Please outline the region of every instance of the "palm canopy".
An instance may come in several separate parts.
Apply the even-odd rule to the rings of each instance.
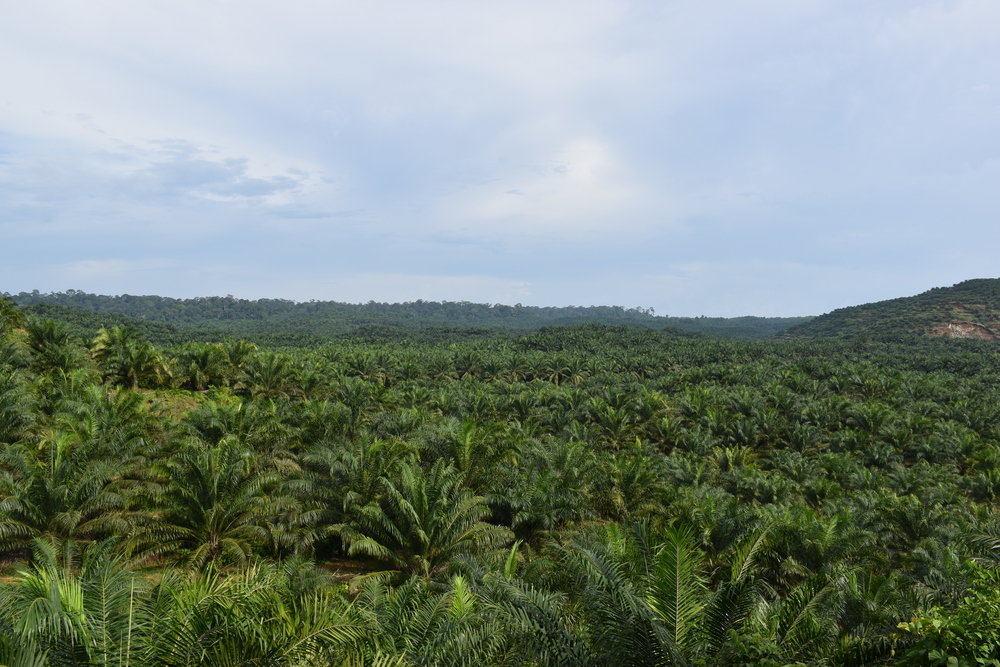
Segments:
[[[297,511],[298,502],[279,491],[280,477],[273,468],[260,464],[254,452],[228,439],[224,439],[214,447],[207,447],[196,441],[189,443],[169,459],[154,468],[161,486],[154,488],[156,511],[144,519],[128,540],[127,549],[139,562],[159,557],[181,562],[196,570],[215,560],[239,564],[247,564],[255,550],[270,547],[280,534],[274,523],[280,514]]]
[[[127,531],[131,504],[124,483],[119,480],[124,467],[121,461],[94,455],[95,443],[78,440],[72,433],[57,433],[44,440],[40,448],[36,449],[20,444],[8,448],[0,454],[0,551],[8,552],[26,549],[35,538],[62,540],[72,538],[85,540]]]
[[[91,354],[98,362],[106,378],[112,382],[136,389],[140,386],[156,386],[161,384],[170,376],[170,370],[164,358],[152,344],[142,339],[141,334],[133,328],[114,326],[110,329],[101,328],[91,344]]]
[[[351,555],[364,555],[380,560],[401,571],[427,577],[441,572],[456,555],[483,552],[500,546],[513,537],[509,530],[484,522],[491,515],[484,498],[463,487],[459,473],[444,460],[438,460],[427,472],[417,464],[400,465],[396,478],[381,478],[381,498],[361,508],[349,523],[340,527],[339,531]]]
[[[350,663],[363,656],[368,634],[352,609],[331,591],[322,589],[298,595],[290,587],[288,578],[277,566],[260,564],[226,576],[213,567],[191,580],[172,573],[158,585],[143,611],[148,625],[139,648],[142,664],[151,667],[193,667],[207,664],[220,666],[317,667]]]
[[[44,541],[36,541],[34,565],[18,575],[14,583],[0,584],[0,664],[16,667],[68,667],[80,665],[141,665],[151,667],[210,665],[264,665],[276,667],[319,667],[364,658],[369,633],[355,611],[328,586],[302,587],[295,579],[296,569],[259,564],[224,575],[214,567],[194,577],[168,570],[155,586],[128,570],[115,555],[113,542],[96,545],[79,556],[68,543],[63,553]]]

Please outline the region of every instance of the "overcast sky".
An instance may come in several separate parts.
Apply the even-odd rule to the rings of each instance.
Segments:
[[[648,307],[670,315],[803,315],[918,292],[970,278],[1000,277],[1000,1],[766,0],[617,1],[231,0],[34,0],[5,4],[0,25],[0,292],[83,290],[105,294],[220,295],[349,301],[461,300],[539,305],[604,304]]]

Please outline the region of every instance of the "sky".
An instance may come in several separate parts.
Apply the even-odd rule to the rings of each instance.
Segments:
[[[440,300],[535,305],[621,305],[681,316],[800,316],[919,292],[973,278],[1000,277],[1000,4],[994,0],[637,0],[364,0],[87,0],[7,2],[0,23],[0,292],[62,291],[366,302]]]

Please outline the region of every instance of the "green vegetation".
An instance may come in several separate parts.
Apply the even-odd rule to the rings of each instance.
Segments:
[[[1000,358],[992,341],[923,337],[762,341],[725,339],[660,328],[600,323],[542,327],[526,334],[460,325],[388,337],[376,323],[343,339],[304,331],[295,345],[271,345],[230,337],[199,341],[171,322],[140,331],[121,319],[86,321],[65,304],[41,316],[0,301],[0,665],[355,665],[359,666],[446,665],[922,666],[1000,664]]]
[[[884,340],[905,340],[930,334],[939,336],[993,340],[1000,338],[1000,279],[976,279],[966,281],[947,288],[936,288],[915,296],[838,309],[782,331],[779,336],[783,338],[810,337],[861,337]]]
[[[184,300],[152,296],[102,296],[71,290],[64,293],[21,293],[11,297],[29,313],[64,320],[84,329],[126,325],[124,321],[107,316],[124,316],[151,324],[129,323],[159,345],[179,342],[176,330],[149,325],[156,322],[191,331],[189,340],[220,340],[226,335],[252,339],[274,345],[315,346],[318,337],[360,337],[428,342],[480,337],[489,332],[529,333],[545,326],[561,326],[592,322],[644,326],[652,328],[672,327],[682,331],[697,332],[728,338],[763,339],[810,318],[773,318],[751,317],[724,318],[656,316],[652,309],[611,306],[575,307],[541,307],[461,302],[427,302],[355,304],[311,301],[303,303],[274,299],[248,300],[229,297],[210,297]],[[99,313],[104,317],[68,311],[66,307]],[[64,310],[52,310],[53,306],[63,306]]]

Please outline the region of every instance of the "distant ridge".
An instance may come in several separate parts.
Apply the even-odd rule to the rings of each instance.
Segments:
[[[875,339],[894,339],[930,336],[987,340],[1000,340],[1000,278],[970,279],[949,287],[938,287],[917,295],[838,309],[778,333],[777,338],[868,337]]]
[[[25,292],[9,296],[21,307],[49,304],[167,324],[185,330],[209,331],[237,337],[281,335],[336,337],[350,336],[355,332],[369,336],[398,337],[412,331],[438,327],[478,328],[515,333],[530,333],[544,327],[591,323],[622,324],[660,329],[669,328],[727,338],[765,339],[809,318],[739,317],[735,318],[671,317],[655,314],[652,309],[611,306],[588,306],[546,307],[458,302],[435,302],[377,303],[355,304],[326,301],[297,302],[279,299],[246,300],[230,296],[183,299],[155,296],[105,296],[69,290],[55,293]]]

